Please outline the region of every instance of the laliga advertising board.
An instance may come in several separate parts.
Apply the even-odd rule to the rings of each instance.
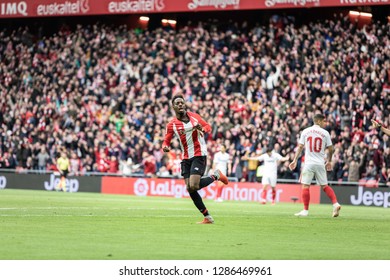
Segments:
[[[181,198],[189,197],[185,184],[183,179],[141,178],[102,177],[102,193],[111,194],[124,194],[140,196],[159,196]],[[224,200],[247,201],[253,201],[257,202],[261,201],[262,187],[260,183],[249,183],[233,182],[224,188],[222,196]],[[291,197],[301,197],[301,186],[297,184],[277,184],[277,191],[276,202],[292,202]],[[216,184],[213,183],[200,191],[201,196],[206,199],[215,199],[216,195]],[[320,188],[317,186],[311,186],[311,203],[320,203]],[[271,201],[271,190],[267,191],[267,200]]]

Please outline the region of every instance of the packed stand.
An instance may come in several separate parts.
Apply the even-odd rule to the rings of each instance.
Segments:
[[[173,115],[170,105],[171,96],[181,93],[186,97],[191,110],[196,111],[212,125],[212,131],[207,137],[211,158],[222,142],[232,156],[232,171],[229,175],[241,181],[255,181],[253,170],[242,158],[247,152],[253,154],[263,153],[270,144],[281,154],[293,156],[300,130],[312,124],[311,117],[318,112],[325,113],[335,150],[330,180],[355,182],[359,180],[374,180],[390,186],[390,138],[372,128],[370,118],[380,119],[384,126],[390,126],[390,50],[389,25],[377,23],[360,30],[345,17],[299,26],[284,18],[272,17],[268,26],[251,27],[247,24],[220,25],[214,21],[186,27],[179,30],[161,29],[150,31],[128,30],[125,26],[113,27],[105,25],[79,26],[74,30],[63,28],[49,37],[34,37],[27,27],[9,32],[3,30],[0,34],[0,156],[0,168],[48,170],[55,170],[55,161],[61,148],[66,147],[71,161],[72,174],[99,172],[129,175],[140,172],[148,176],[180,176],[179,142],[173,141],[172,153],[164,154],[161,148],[167,122]],[[292,173],[287,162],[279,166],[279,179],[298,179],[300,166]]]

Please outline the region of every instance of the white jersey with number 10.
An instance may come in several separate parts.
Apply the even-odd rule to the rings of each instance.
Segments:
[[[331,138],[329,132],[317,125],[314,125],[310,127],[303,130],[300,137],[299,144],[303,144],[305,147],[305,164],[325,164],[325,149],[330,146],[332,146]]]

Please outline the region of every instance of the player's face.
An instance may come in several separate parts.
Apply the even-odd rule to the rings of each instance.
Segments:
[[[174,109],[176,113],[182,114],[185,113],[187,108],[185,103],[184,99],[180,98],[177,98],[173,103],[173,109]]]
[[[327,121],[328,120],[324,119],[320,121],[320,125],[323,129],[326,125]]]
[[[325,127],[327,122],[326,119],[321,119],[323,120],[318,120],[314,122],[319,126],[323,128]]]

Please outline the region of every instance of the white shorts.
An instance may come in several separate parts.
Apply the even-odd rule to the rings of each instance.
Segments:
[[[314,176],[315,176],[317,183],[321,186],[326,185],[328,184],[327,175],[325,167],[325,165],[315,164],[305,164],[302,171],[299,182],[306,185],[311,185]]]
[[[271,187],[275,187],[277,182],[277,176],[269,176],[263,175],[262,180],[262,185],[270,185]]]

